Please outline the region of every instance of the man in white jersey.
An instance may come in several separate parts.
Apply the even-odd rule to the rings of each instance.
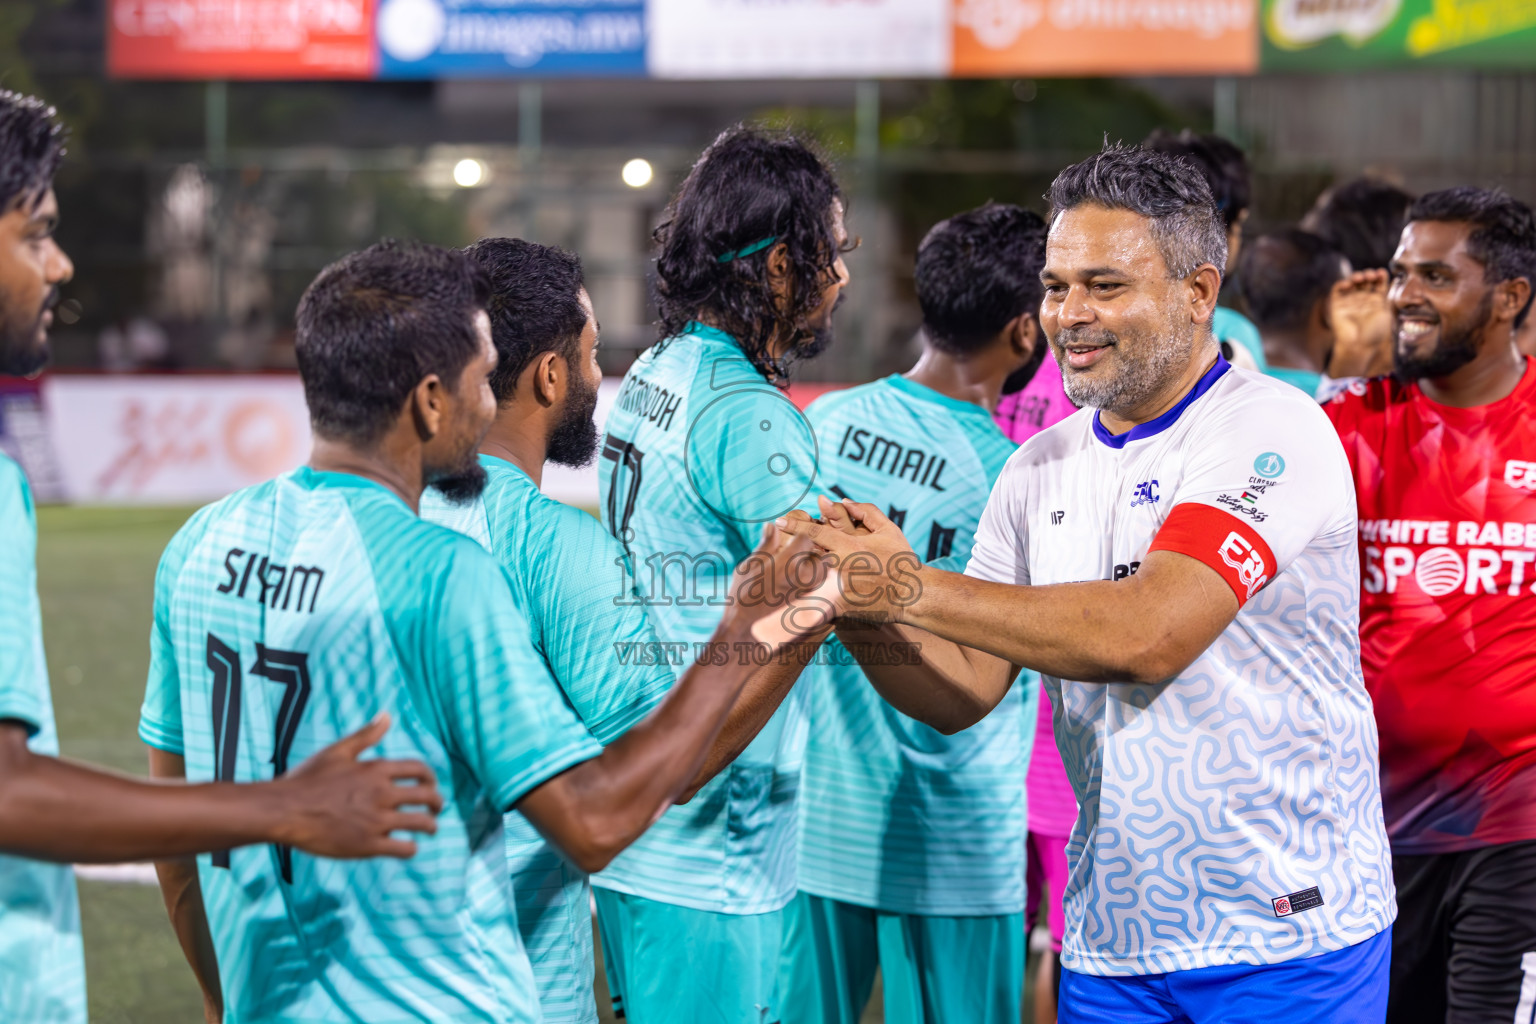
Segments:
[[[1088,408],[1026,442],[1004,468],[983,515],[965,575],[922,567],[897,528],[871,505],[823,502],[824,524],[793,515],[780,521],[841,557],[840,586],[824,590],[845,642],[894,637],[923,645],[917,666],[865,666],[875,686],[899,710],[944,730],[966,728],[1006,694],[1012,664],[1040,671],[1055,708],[1055,733],[1081,808],[1068,851],[1062,1021],[1203,1022],[1285,1019],[1379,1024],[1384,1015],[1393,890],[1379,794],[1376,728],[1359,670],[1354,498],[1348,464],[1319,408],[1294,388],[1228,366],[1208,332],[1226,254],[1221,224],[1203,176],[1179,158],[1115,146],[1062,172],[1053,184],[1041,320],[1072,400]]]

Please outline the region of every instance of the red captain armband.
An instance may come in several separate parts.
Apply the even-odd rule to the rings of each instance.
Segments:
[[[1244,520],[1211,506],[1192,502],[1176,505],[1151,543],[1149,551],[1169,550],[1194,558],[1216,571],[1229,585],[1241,606],[1276,575],[1276,560],[1267,542]]]

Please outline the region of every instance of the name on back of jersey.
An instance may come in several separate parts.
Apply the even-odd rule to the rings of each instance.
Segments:
[[[1429,597],[1443,597],[1454,593],[1519,595],[1523,592],[1536,594],[1536,523],[1392,519],[1360,520],[1359,528],[1362,547],[1362,588],[1367,594],[1396,593],[1408,586]]]
[[[904,446],[899,442],[849,424],[838,446],[837,455],[895,477],[941,492],[947,490],[940,481],[948,462],[945,458],[913,446]]]
[[[682,396],[653,383],[638,375],[632,375],[625,380],[615,401],[615,408],[634,415],[653,424],[663,431],[668,431],[682,402]]]
[[[275,610],[313,613],[326,572],[318,566],[295,565],[285,566],[274,562],[265,554],[233,547],[226,552],[223,563],[228,578],[216,587],[217,592],[245,599],[252,599]]]

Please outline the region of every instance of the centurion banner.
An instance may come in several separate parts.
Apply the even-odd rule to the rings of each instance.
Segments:
[[[108,71],[117,77],[218,79],[623,76],[677,79],[912,78],[1169,74],[1249,74],[1260,70],[1324,71],[1403,66],[1536,67],[1536,0],[107,0]]]
[[[1262,66],[1267,70],[1322,71],[1411,66],[1536,67],[1536,0],[1264,0],[1262,24],[1263,47]]]

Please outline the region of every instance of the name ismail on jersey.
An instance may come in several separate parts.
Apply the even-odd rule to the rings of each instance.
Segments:
[[[940,482],[948,461],[937,454],[927,453],[915,447],[906,447],[895,441],[849,424],[839,444],[837,455],[901,479],[942,492],[947,489]]]
[[[1518,596],[1525,587],[1536,594],[1536,523],[1389,519],[1360,520],[1359,529],[1364,548],[1362,589],[1369,594],[1396,593],[1404,580],[1411,580],[1426,597],[1441,597],[1460,590],[1467,595],[1480,593]],[[1425,551],[1415,548],[1424,545],[1430,545]]]

